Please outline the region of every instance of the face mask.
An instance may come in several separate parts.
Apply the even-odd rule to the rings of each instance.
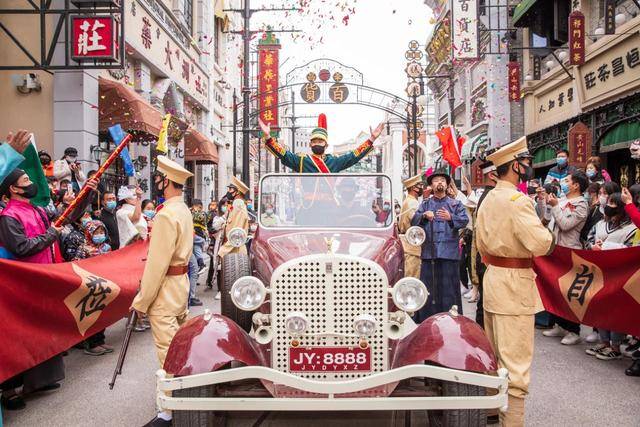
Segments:
[[[253,209],[253,205],[252,204],[248,204],[247,207],[250,211],[251,210]]]
[[[227,208],[228,207],[224,206],[221,208],[221,212],[223,213],[226,213],[227,212]]]
[[[570,192],[569,186],[566,184],[562,184],[561,187],[562,192],[566,195],[567,194]]]
[[[257,229],[257,225],[253,224],[250,227],[250,231],[253,232],[255,232]]]
[[[153,197],[158,200],[162,199],[164,202],[164,190],[168,187],[168,182],[166,186],[164,183],[164,179],[160,179],[160,181],[156,183],[154,183],[153,188]]]
[[[155,215],[155,211],[153,210],[144,210],[143,213],[148,219],[152,219]]]
[[[103,234],[99,234],[101,235],[93,235],[92,238],[93,243],[97,244],[101,244],[105,242],[106,240],[106,236]]]
[[[229,200],[233,200],[235,197],[235,192],[228,191],[225,196],[226,199]]]
[[[110,210],[112,210],[116,208],[117,204],[117,202],[112,200],[111,201],[107,201],[105,204],[105,207]]]
[[[596,175],[596,171],[594,170],[587,170],[586,173],[587,177],[591,179],[595,177]]]
[[[86,225],[92,220],[88,218],[82,218],[81,221],[82,226],[85,227],[86,227]]]
[[[67,156],[66,159],[68,163],[75,163],[77,159],[77,157]]]
[[[22,190],[23,192],[20,196],[30,199],[34,198],[37,194],[38,190],[36,184],[32,183],[26,186],[14,186]]]
[[[607,206],[604,207],[604,213],[607,218],[611,219],[615,217],[617,215],[619,211],[617,207],[612,207],[607,205]]]
[[[605,206],[607,203],[607,201],[608,197],[606,195],[602,196],[603,195],[599,196],[599,202],[600,206]]]
[[[268,215],[273,215],[274,211],[273,209],[266,209],[265,212]]]
[[[558,166],[563,166],[567,164],[567,158],[563,157],[558,157],[556,160]]]
[[[52,160],[47,157],[40,157],[40,163],[43,165],[48,165],[51,161]]]
[[[392,208],[388,205],[386,205],[383,207],[384,211],[390,211],[391,209]]]
[[[525,171],[521,173],[518,168],[514,169],[514,170],[518,175],[521,182],[532,180],[534,176],[534,172],[532,167],[522,163],[516,161],[515,165],[518,165],[525,169]]]
[[[313,153],[317,155],[321,155],[324,154],[325,150],[325,146],[319,145],[315,145],[311,147]]]
[[[401,210],[402,209],[396,208],[395,210],[395,214],[398,215],[400,214]]]

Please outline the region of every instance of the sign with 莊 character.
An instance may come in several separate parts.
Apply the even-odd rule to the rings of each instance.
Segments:
[[[570,154],[569,161],[570,164],[578,168],[584,168],[592,152],[592,134],[590,129],[584,122],[578,122],[570,128],[568,132],[568,149]]]
[[[71,17],[71,58],[75,61],[79,62],[87,60],[116,61],[117,55],[117,24],[114,16],[83,16],[77,15]]]
[[[478,59],[479,55],[479,38],[477,0],[452,0],[451,6],[452,16],[452,55],[454,59],[471,60]]]

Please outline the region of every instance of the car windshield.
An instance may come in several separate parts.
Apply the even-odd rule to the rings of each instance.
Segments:
[[[305,227],[340,228],[378,228],[390,226],[393,222],[391,198],[391,183],[388,177],[381,175],[347,174],[298,174],[296,175],[269,175],[262,180],[259,213],[260,223],[263,227],[278,228]]]

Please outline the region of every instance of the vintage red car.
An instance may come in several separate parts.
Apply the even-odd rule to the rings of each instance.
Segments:
[[[257,413],[285,411],[364,411],[361,416],[380,420],[380,411],[407,414],[420,411],[435,425],[485,425],[485,409],[507,407],[507,371],[498,369],[496,358],[480,326],[459,314],[454,306],[450,312],[437,314],[417,326],[410,317],[429,299],[426,287],[420,280],[403,275],[403,250],[390,212],[378,208],[391,199],[391,183],[387,175],[365,174],[270,174],[261,179],[259,226],[247,254],[231,253],[222,261],[222,316],[208,312],[188,321],[176,334],[169,349],[164,368],[158,374],[158,407],[174,411],[174,426],[221,424],[229,414],[251,411]],[[245,243],[244,231],[235,229],[227,237],[238,247]],[[411,238],[421,239],[419,230]]]

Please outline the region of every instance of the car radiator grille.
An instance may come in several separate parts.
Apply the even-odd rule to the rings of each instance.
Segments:
[[[271,304],[274,336],[272,343],[272,366],[279,371],[289,372],[289,350],[292,338],[285,329],[285,317],[291,312],[302,312],[308,317],[309,324],[306,334],[333,332],[354,335],[353,322],[359,314],[370,314],[377,319],[376,333],[367,339],[371,348],[372,372],[380,372],[387,369],[388,345],[383,327],[388,315],[388,282],[384,270],[374,262],[360,258],[329,254],[303,257],[286,263],[275,271],[271,281]],[[300,339],[300,346],[332,346],[347,347],[359,345],[359,337],[313,337],[305,336]],[[312,372],[295,374],[302,377],[315,379],[342,380],[367,376],[368,372]]]

